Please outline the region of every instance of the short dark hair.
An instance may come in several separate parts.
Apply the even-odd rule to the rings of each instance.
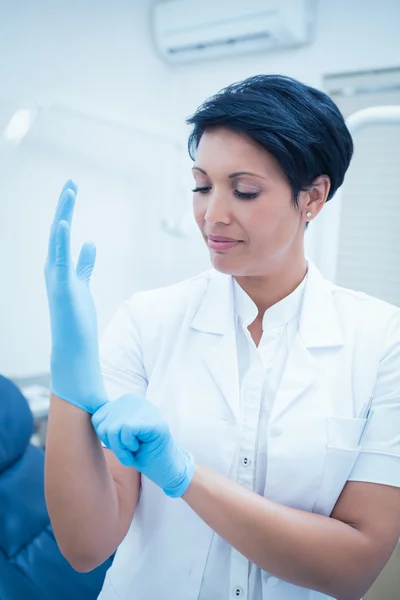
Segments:
[[[267,150],[277,160],[286,176],[292,189],[294,206],[298,206],[298,194],[302,191],[309,189],[316,178],[321,175],[329,176],[331,184],[328,200],[332,197],[342,183],[353,153],[353,141],[342,114],[336,105],[326,93],[286,76],[271,74],[260,74],[230,85],[205,101],[186,122],[194,126],[189,136],[188,145],[189,154],[193,160],[201,138],[206,129],[223,126],[247,135]]]

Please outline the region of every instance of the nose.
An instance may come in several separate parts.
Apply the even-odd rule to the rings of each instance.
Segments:
[[[207,206],[204,219],[208,224],[213,225],[219,223],[228,224],[231,222],[230,207],[230,203],[228,198],[226,194],[213,190],[207,195]]]

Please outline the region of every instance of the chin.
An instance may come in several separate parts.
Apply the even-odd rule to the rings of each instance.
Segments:
[[[246,275],[246,268],[241,268],[236,264],[235,266],[235,261],[231,260],[227,260],[227,258],[223,256],[219,255],[215,255],[211,257],[211,263],[213,268],[218,271],[224,274],[235,276],[242,276]]]

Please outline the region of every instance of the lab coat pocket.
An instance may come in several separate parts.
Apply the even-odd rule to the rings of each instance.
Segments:
[[[327,446],[335,448],[354,449],[359,446],[360,439],[367,420],[364,418],[354,418],[332,417],[327,417]]]
[[[359,442],[366,423],[366,419],[356,418],[328,417],[327,422],[327,443],[325,451],[325,458],[324,471],[320,488],[313,512],[327,516],[331,514],[334,507],[346,483],[360,452],[360,447]]]

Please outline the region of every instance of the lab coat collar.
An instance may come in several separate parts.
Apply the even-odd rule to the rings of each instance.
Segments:
[[[233,291],[232,277],[214,270],[207,272],[209,280],[204,296],[191,324],[192,328],[206,334],[209,339],[204,340],[205,344],[202,354],[205,364],[223,396],[237,425],[240,421],[240,391],[236,343],[236,332],[234,324]]]
[[[321,274],[312,262],[308,259],[308,274],[300,317],[298,334],[291,347],[272,410],[270,418],[271,424],[278,420],[292,408],[297,402],[305,400],[307,393],[309,398],[308,403],[312,405],[311,396],[317,405],[321,400],[317,383],[327,366],[326,360],[330,350],[344,344],[339,321],[333,297],[333,285],[323,278]],[[320,352],[319,348],[324,348],[324,352]]]
[[[207,273],[209,280],[204,297],[191,323],[191,327],[199,331],[217,334],[225,334],[233,323],[233,279],[231,275],[227,275],[215,270],[211,270]]]
[[[284,413],[313,383],[325,368],[323,363],[312,353],[311,348],[332,347],[343,345],[343,340],[332,294],[332,284],[324,279],[312,262],[308,260],[308,272],[299,324],[299,330],[289,354],[271,417],[271,422]],[[225,399],[236,422],[240,423],[240,390],[237,357],[233,283],[233,277],[213,270],[208,272],[208,285],[199,307],[191,323],[191,328],[211,335],[210,340],[204,347],[203,357],[209,371]]]
[[[338,346],[343,345],[343,339],[337,314],[332,295],[332,284],[325,279],[311,260],[307,259],[308,269],[300,318],[299,327],[300,338],[307,348]],[[208,274],[209,280],[205,295],[196,313],[191,325],[195,329],[205,332],[219,334],[224,334],[234,325],[234,281],[232,276],[221,273],[212,269]]]
[[[298,316],[301,310],[302,303],[305,286],[307,279],[307,274],[296,289],[288,295],[273,305],[265,311],[262,321],[262,327],[263,331],[274,329],[285,325]],[[256,318],[258,314],[258,309],[256,305],[244,289],[240,285],[233,277],[234,309],[244,327],[248,327]]]
[[[302,341],[307,348],[311,348],[341,346],[344,342],[336,309],[332,295],[332,284],[328,281],[324,279],[322,275],[313,263],[308,258],[308,273],[299,325],[299,335]]]

